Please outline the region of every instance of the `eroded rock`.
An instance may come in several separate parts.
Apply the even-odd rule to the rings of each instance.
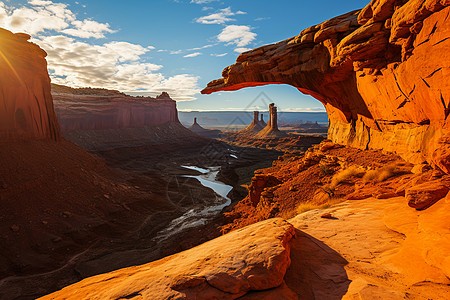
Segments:
[[[222,79],[213,81],[201,92],[205,94],[223,90],[228,91],[269,84],[289,84],[321,101],[326,108],[330,124],[328,135],[333,142],[361,148],[383,149],[397,153],[410,162],[419,163],[426,161],[448,173],[450,169],[448,143],[447,139],[441,139],[449,133],[449,116],[450,83],[447,79],[450,71],[450,2],[446,0],[412,0],[408,1],[374,0],[361,11],[351,12],[306,29],[297,36],[278,43],[261,47],[241,54],[234,65],[225,68]]]
[[[425,209],[429,207],[446,196],[450,189],[449,181],[437,180],[435,181],[430,181],[417,185],[413,186],[410,188],[406,189],[405,194],[409,206],[419,210]]]
[[[235,299],[244,295],[251,291],[261,291],[280,287],[283,293],[292,299],[294,295],[283,283],[283,279],[290,262],[290,247],[288,242],[294,235],[294,227],[280,218],[275,218],[258,223],[225,235],[194,248],[145,265],[126,268],[109,273],[91,277],[40,299],[119,299],[133,296],[151,299]]]
[[[53,102],[50,90],[50,79],[47,72],[46,52],[37,45],[27,41],[31,36],[22,33],[14,34],[7,30],[0,28],[0,71],[2,75],[0,79],[0,140],[37,139],[47,139],[58,140],[60,136],[59,127],[53,106]]]

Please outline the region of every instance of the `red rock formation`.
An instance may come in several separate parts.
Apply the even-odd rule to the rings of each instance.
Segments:
[[[240,133],[249,134],[255,134],[261,131],[264,127],[260,122],[259,117],[259,111],[254,111],[253,114],[253,118],[252,123],[248,125],[245,129],[241,130]],[[262,115],[261,116],[262,118]]]
[[[205,94],[223,90],[235,90],[247,87],[271,84],[291,84],[304,93],[312,95],[324,104],[327,110],[330,124],[328,135],[335,142],[362,148],[384,149],[395,152],[410,161],[417,163],[426,160],[446,172],[450,171],[449,119],[450,107],[450,82],[448,76],[450,69],[450,1],[446,0],[374,0],[361,11],[354,11],[305,29],[299,35],[278,43],[261,47],[240,55],[234,65],[225,68],[222,79],[213,81],[201,92]]]
[[[277,114],[277,107],[273,104],[275,103],[271,103],[269,106],[269,120],[267,124],[256,136],[258,138],[264,138],[283,137],[287,135],[278,129]]]
[[[264,127],[268,124],[264,121],[263,117],[263,113],[262,115],[261,113],[260,118],[259,124],[263,127]]]
[[[75,130],[98,130],[128,128],[132,128],[148,126],[158,126],[170,122],[175,122],[179,123],[176,102],[165,92],[155,98],[147,97],[134,97],[126,95],[116,91],[110,91],[115,93],[104,94],[109,90],[104,90],[100,93],[96,92],[92,89],[91,93],[87,94],[53,92],[56,113],[60,124],[62,132],[69,132]],[[81,89],[87,93],[89,89]]]
[[[221,132],[220,130],[214,130],[206,129],[201,126],[197,123],[197,118],[194,118],[194,122],[193,125],[188,129],[195,133],[201,136],[209,138],[218,138]]]
[[[50,93],[50,79],[47,72],[47,64],[45,58],[47,54],[38,46],[28,41],[29,35],[21,33],[14,34],[9,31],[0,28],[0,121],[0,141],[32,138],[35,139],[50,139],[57,140],[59,137],[59,128],[53,106],[52,97]]]

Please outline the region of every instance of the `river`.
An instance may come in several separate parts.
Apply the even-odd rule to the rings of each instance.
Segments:
[[[197,171],[201,173],[201,175],[181,175],[184,177],[196,178],[202,185],[213,190],[216,194],[216,201],[209,206],[205,207],[197,206],[187,211],[179,217],[171,221],[167,228],[161,230],[155,238],[155,240],[160,241],[164,240],[171,236],[180,232],[186,229],[203,225],[212,218],[222,211],[222,209],[231,204],[231,200],[227,195],[234,188],[215,179],[221,167],[210,167],[206,169],[194,166],[188,166],[182,165],[181,167],[188,169]]]

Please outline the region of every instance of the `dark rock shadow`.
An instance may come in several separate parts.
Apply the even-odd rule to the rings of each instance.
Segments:
[[[285,276],[285,282],[290,289],[297,293],[299,299],[306,300],[313,299],[317,300],[321,299],[332,300],[341,299],[346,293],[351,280],[349,280],[344,266],[348,263],[340,254],[322,242],[307,234],[301,231],[296,229],[296,236],[291,241],[291,264]]]

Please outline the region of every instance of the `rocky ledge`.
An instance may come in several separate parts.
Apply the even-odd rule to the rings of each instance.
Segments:
[[[40,299],[172,299],[235,299],[246,295],[252,300],[252,291],[266,291],[262,294],[253,295],[259,297],[264,297],[273,293],[282,299],[296,299],[296,294],[285,285],[283,279],[290,264],[290,249],[289,242],[294,235],[294,227],[282,219],[277,218],[258,223],[241,230],[236,231],[191,249],[145,265],[132,267],[89,278]]]
[[[450,71],[450,0],[373,0],[364,9],[350,12],[306,29],[296,36],[278,43],[261,47],[240,55],[235,64],[224,69],[221,79],[213,81],[201,92],[205,94],[225,90],[237,90],[242,88],[270,84],[289,84],[321,101],[326,107],[330,124],[328,135],[334,142],[364,149],[381,149],[396,152],[409,161],[416,163],[427,161],[446,172],[450,173],[450,122],[448,118],[450,111],[450,83],[447,79]]]

